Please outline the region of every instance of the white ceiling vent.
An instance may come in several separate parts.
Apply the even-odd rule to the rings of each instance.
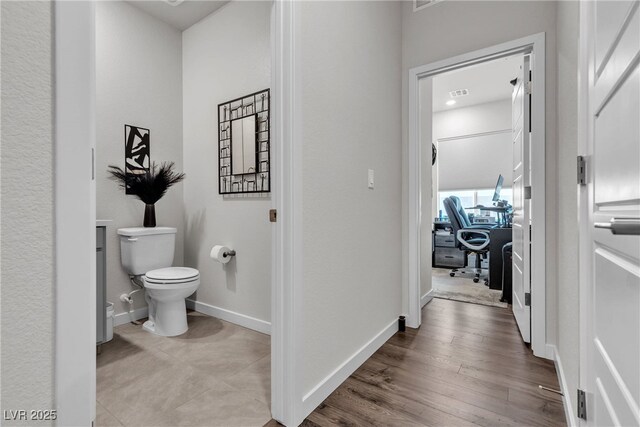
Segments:
[[[455,98],[469,95],[469,90],[467,89],[459,89],[457,90],[456,90],[449,92],[449,94],[451,98]]]
[[[414,6],[413,11],[415,12],[422,9],[432,5],[440,2],[444,0],[413,0]]]

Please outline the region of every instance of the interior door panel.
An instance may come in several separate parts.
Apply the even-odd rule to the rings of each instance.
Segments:
[[[513,90],[512,101],[513,168],[513,176],[512,189],[513,195],[512,252],[512,284],[512,309],[523,339],[528,344],[531,340],[531,320],[530,307],[526,303],[526,294],[530,292],[530,206],[524,196],[527,177],[529,173],[529,128],[529,97],[526,86],[529,80],[529,56],[523,56],[517,80]]]
[[[640,68],[640,18],[638,2],[601,0],[594,3],[585,2],[588,13],[580,32],[589,35],[588,48],[589,88],[588,92],[587,127],[588,189],[589,203],[581,208],[581,218],[591,226],[583,248],[588,248],[586,262],[582,262],[580,274],[587,283],[581,291],[586,290],[586,343],[585,374],[583,387],[587,393],[586,424],[592,426],[640,426],[640,235],[622,235],[612,233],[612,218],[630,218],[640,220]]]

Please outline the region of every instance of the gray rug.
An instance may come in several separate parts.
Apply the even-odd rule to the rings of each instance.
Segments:
[[[502,290],[492,290],[485,286],[482,279],[478,283],[474,283],[471,275],[450,277],[449,273],[450,269],[433,268],[432,275],[433,297],[440,298],[504,308],[508,307],[507,302],[500,302]]]

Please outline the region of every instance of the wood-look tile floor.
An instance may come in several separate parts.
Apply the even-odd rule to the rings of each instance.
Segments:
[[[408,329],[403,333],[397,333],[333,393],[303,422],[302,426],[466,426],[470,425],[495,426],[565,426],[563,405],[559,395],[540,390],[538,385],[559,389],[554,364],[550,361],[534,357],[531,351],[522,341],[510,310],[441,299],[433,299],[423,310],[423,324],[418,330]],[[269,425],[277,425],[274,420]]]
[[[158,337],[143,330],[141,325],[125,324],[114,329],[114,340],[103,345],[101,353],[97,357],[97,395],[96,426],[261,426],[270,420],[270,337],[212,317],[191,311],[188,315],[189,329],[185,334],[175,337]]]

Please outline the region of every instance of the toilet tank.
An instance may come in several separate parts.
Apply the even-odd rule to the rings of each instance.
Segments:
[[[128,274],[135,275],[142,275],[151,270],[168,267],[172,266],[174,256],[176,228],[168,227],[136,227],[132,228],[122,228],[117,231],[120,238],[121,258],[121,262],[123,267]]]

